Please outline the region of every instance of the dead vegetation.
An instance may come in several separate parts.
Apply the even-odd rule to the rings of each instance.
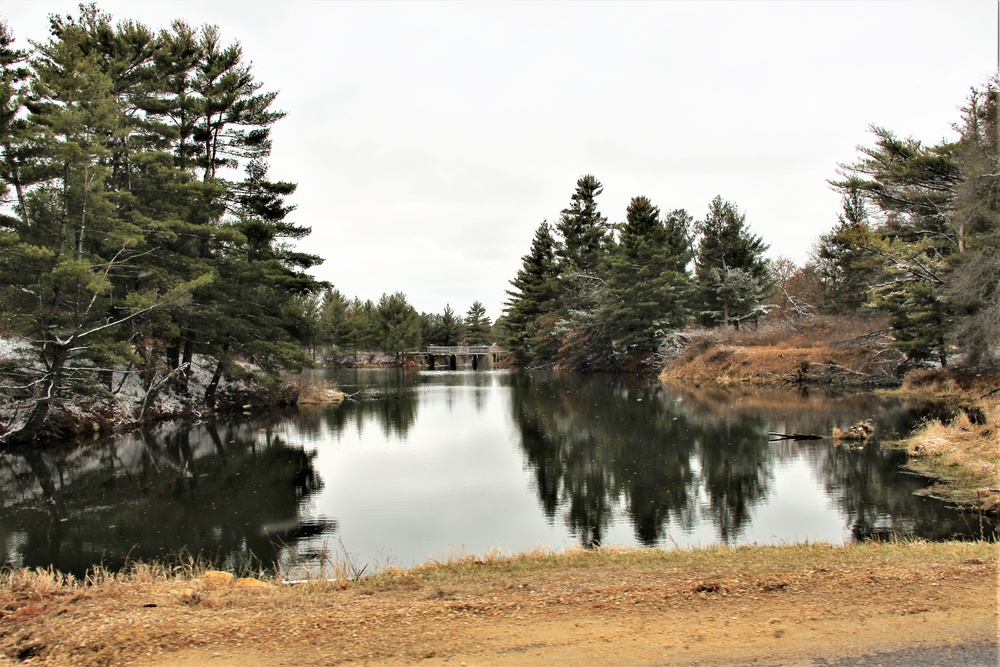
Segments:
[[[238,586],[231,575],[183,567],[139,566],[120,576],[104,573],[79,581],[46,571],[17,571],[0,574],[0,664],[73,665],[221,665],[255,667],[294,663],[300,665],[421,664],[621,664],[626,655],[630,664],[794,664],[904,645],[995,640],[996,600],[991,591],[997,576],[997,546],[985,543],[892,542],[835,546],[808,544],[779,547],[723,547],[678,551],[609,549],[459,557],[406,570],[395,568],[353,581],[315,581],[290,587],[275,581]]]
[[[938,481],[922,493],[946,500],[976,511],[991,514],[1000,514],[1000,372],[960,368],[912,371],[904,379],[898,393],[905,395],[948,399],[958,404],[953,418],[932,420],[925,423],[906,439],[892,444],[906,449],[910,456],[906,468]]]
[[[297,403],[301,405],[332,404],[337,404],[342,402],[346,399],[347,395],[339,390],[333,385],[325,380],[317,380],[306,384],[302,384],[299,388]]]
[[[827,386],[838,388],[877,388],[897,384],[895,372],[901,361],[900,356],[888,345],[891,341],[882,322],[876,319],[837,317],[812,317],[798,320],[769,320],[756,329],[733,330],[725,329],[700,329],[687,331],[676,337],[673,356],[660,376],[662,380],[733,385],[778,386],[782,385]]]
[[[939,481],[923,492],[928,495],[945,499],[980,512],[994,514],[1000,513],[1000,398],[983,400],[979,406],[960,409],[952,419],[947,421],[933,420],[925,423],[899,445],[905,447],[910,456],[906,468]]]
[[[907,468],[940,481],[924,493],[985,513],[1000,513],[1000,372],[960,368],[910,371],[899,383],[896,373],[902,361],[879,321],[859,318],[813,317],[799,320],[770,321],[756,330],[695,330],[678,337],[673,356],[660,378],[667,383],[727,386],[738,385],[761,386],[791,385],[828,387],[839,390],[899,387],[892,391],[908,397],[946,399],[959,405],[953,420],[929,422],[900,444],[911,454]],[[863,423],[845,431],[837,430],[832,437],[863,442],[870,434]],[[800,434],[776,434],[788,438]]]

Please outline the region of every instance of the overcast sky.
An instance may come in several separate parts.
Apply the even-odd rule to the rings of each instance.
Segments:
[[[599,208],[613,222],[622,221],[631,196],[646,195],[664,211],[682,207],[699,219],[717,193],[740,206],[753,230],[771,244],[770,254],[803,263],[817,237],[835,225],[840,199],[825,182],[869,140],[868,125],[877,124],[930,143],[952,136],[951,127],[971,86],[982,84],[997,66],[997,4],[991,0],[935,2],[447,2],[197,1],[98,2],[115,20],[130,19],[161,29],[175,19],[220,26],[224,42],[240,41],[264,90],[280,90],[276,105],[289,114],[274,129],[271,177],[298,183],[294,221],[313,227],[305,249],[327,258],[314,272],[349,296],[375,300],[383,293],[403,291],[420,312],[441,312],[446,304],[462,314],[478,299],[495,319],[540,221],[556,222],[582,174],[595,174],[605,186]],[[76,12],[76,2],[3,0],[0,11],[20,44],[47,38],[47,14]]]

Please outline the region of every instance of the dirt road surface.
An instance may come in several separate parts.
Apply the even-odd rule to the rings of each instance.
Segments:
[[[48,665],[133,665],[137,667],[256,667],[350,665],[829,665],[845,658],[888,651],[943,650],[951,646],[996,646],[998,622],[997,547],[977,543],[949,548],[918,544],[909,546],[833,548],[818,545],[790,548],[796,555],[775,557],[775,549],[730,549],[689,557],[668,554],[584,555],[558,559],[527,558],[484,563],[468,560],[458,564],[393,571],[349,586],[324,583],[239,587],[205,580],[113,583],[84,590],[5,590],[0,623],[0,664]]]

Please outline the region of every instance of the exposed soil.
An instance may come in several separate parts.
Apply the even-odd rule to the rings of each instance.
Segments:
[[[238,587],[203,577],[197,580],[129,581],[76,589],[12,583],[0,590],[0,664],[261,667],[331,665],[811,665],[813,658],[830,659],[905,648],[998,641],[997,546],[983,543],[917,544],[841,546],[810,545],[775,548],[706,549],[691,552],[629,551],[475,560],[392,571],[349,584],[323,583]]]

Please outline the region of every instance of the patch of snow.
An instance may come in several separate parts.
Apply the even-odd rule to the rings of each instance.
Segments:
[[[195,355],[187,372],[186,392],[179,387],[177,370],[168,375],[164,368],[157,371],[150,382],[153,392],[148,390],[140,373],[132,368],[117,367],[112,374],[110,398],[93,399],[83,396],[62,403],[58,410],[60,419],[88,431],[134,425],[139,421],[159,420],[192,415],[200,417],[209,411],[204,403],[205,392],[214,374],[217,363],[215,359],[201,355]],[[42,369],[42,365],[37,352],[28,341],[12,337],[0,337],[0,365]],[[217,387],[219,405],[236,402],[241,406],[254,396],[259,401],[267,395],[252,378],[228,379],[224,376]],[[22,428],[34,402],[30,400],[14,401],[5,399],[0,401],[0,438]],[[240,363],[242,367],[252,374],[260,369],[250,364]]]

